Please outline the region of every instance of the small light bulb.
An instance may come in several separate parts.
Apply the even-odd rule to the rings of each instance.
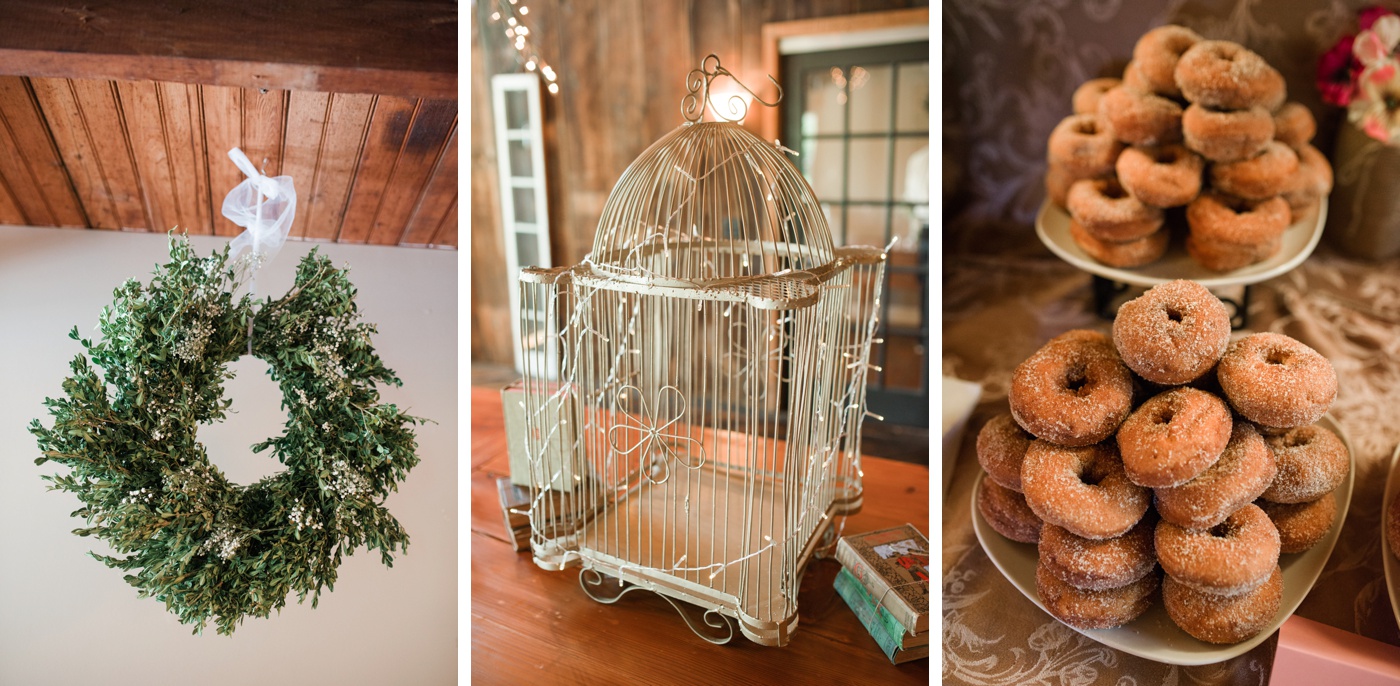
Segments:
[[[497,21],[501,18],[499,12],[493,12],[491,16],[490,17],[491,21]]]
[[[525,66],[528,71],[534,71],[536,67],[536,62],[532,59],[527,61]]]
[[[550,83],[548,86],[548,89],[551,94],[557,94],[559,90],[558,84],[554,83]]]
[[[517,20],[513,17],[509,17],[511,18],[508,18],[507,22],[509,26],[514,27],[517,25]]]
[[[529,10],[527,6],[520,6],[519,11],[519,12],[522,16],[524,15],[528,15],[529,11]]]

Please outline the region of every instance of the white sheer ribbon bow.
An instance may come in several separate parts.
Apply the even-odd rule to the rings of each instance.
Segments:
[[[285,242],[293,222],[296,208],[296,196],[292,176],[268,177],[260,173],[241,149],[235,147],[227,153],[235,164],[247,177],[226,196],[222,208],[222,215],[246,230],[232,241],[230,259],[236,261],[246,253],[251,254],[250,264],[249,293],[254,293],[257,269],[276,255]]]
[[[241,149],[235,147],[228,153],[233,162],[248,178],[237,185],[226,197],[222,207],[222,215],[246,230],[230,241],[230,260],[247,275],[246,285],[250,296],[256,295],[256,279],[259,268],[277,254],[285,242],[293,222],[296,206],[296,196],[292,176],[268,177],[260,173]],[[247,323],[248,354],[252,354],[254,321],[250,316]],[[247,254],[246,263],[239,260]]]

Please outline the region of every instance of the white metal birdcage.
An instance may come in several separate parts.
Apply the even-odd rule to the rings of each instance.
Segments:
[[[551,570],[581,565],[580,583],[592,598],[607,603],[638,587],[705,608],[703,628],[685,619],[706,640],[723,643],[734,635],[732,619],[750,639],[765,645],[785,645],[797,620],[797,594],[802,573],[836,516],[858,510],[861,500],[860,442],[869,354],[878,314],[886,251],[873,247],[834,247],[819,200],[777,143],[767,144],[734,122],[701,122],[712,78],[728,74],[711,55],[687,78],[691,93],[682,108],[689,120],[654,144],[629,166],[609,196],[589,256],[575,267],[521,271],[522,345],[549,351],[526,359],[558,359],[557,378],[543,362],[527,365],[524,375],[526,447],[534,490],[531,545],[536,564]]]

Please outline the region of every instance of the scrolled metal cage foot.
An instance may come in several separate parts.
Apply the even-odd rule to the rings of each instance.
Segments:
[[[639,590],[653,592],[672,606],[690,630],[700,638],[713,644],[722,645],[730,643],[736,634],[736,620],[714,609],[704,610],[700,621],[704,628],[698,625],[682,605],[668,596],[634,584],[628,584],[620,579],[608,577],[594,569],[585,568],[580,570],[579,580],[581,588],[588,597],[597,602],[604,604],[614,604],[630,591]],[[615,581],[618,591],[613,595],[602,595],[590,587],[600,588],[606,586],[606,580]]]

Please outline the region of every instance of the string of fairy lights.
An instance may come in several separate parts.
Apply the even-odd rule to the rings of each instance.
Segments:
[[[531,31],[523,22],[522,18],[529,15],[529,6],[519,4],[520,0],[496,0],[497,9],[489,15],[490,23],[504,25],[504,34],[517,52],[517,58],[523,65],[527,71],[533,72],[538,70],[547,82],[548,93],[556,94],[560,91],[556,72],[544,59],[530,41]]]

